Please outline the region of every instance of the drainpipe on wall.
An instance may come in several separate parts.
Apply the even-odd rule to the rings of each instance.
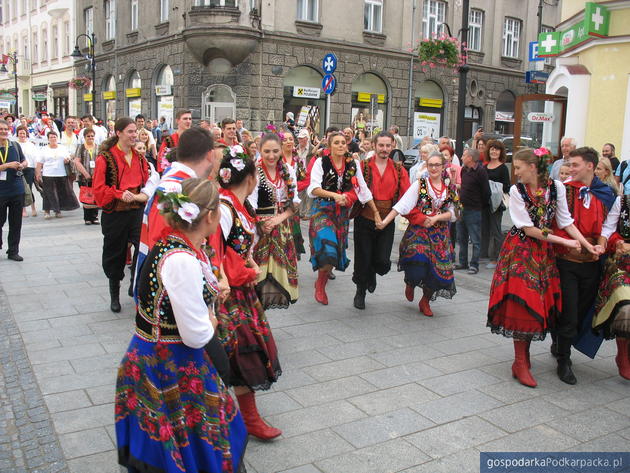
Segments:
[[[409,149],[413,142],[413,100],[414,96],[413,91],[414,69],[415,49],[414,50],[415,40],[415,26],[416,18],[417,0],[413,0],[412,13],[411,43],[412,51],[410,60],[408,84],[408,111],[407,132],[409,139]]]

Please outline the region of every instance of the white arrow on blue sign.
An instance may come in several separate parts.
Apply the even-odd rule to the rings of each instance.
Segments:
[[[328,53],[324,58],[322,63],[322,67],[324,71],[328,74],[332,74],[336,69],[337,65],[337,59],[334,53]]]
[[[324,93],[329,95],[333,93],[336,87],[336,78],[331,74],[326,74],[323,79],[322,82],[322,88],[324,91]]]

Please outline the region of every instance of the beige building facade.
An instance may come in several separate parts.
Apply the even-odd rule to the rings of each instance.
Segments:
[[[447,31],[445,24],[455,36],[461,27],[461,0],[416,0],[394,0],[196,0],[151,2],[106,0],[95,4],[88,0],[78,0],[76,31],[94,31],[97,37],[96,116],[103,119],[140,112],[154,119],[164,115],[169,121],[176,108],[191,108],[195,118],[217,122],[226,116],[242,118],[249,129],[262,130],[268,122],[280,123],[290,111],[300,126],[309,126],[321,133],[326,125],[344,126],[357,122],[370,129],[399,125],[402,135],[413,134],[408,122],[419,134],[454,135],[456,122],[458,73],[438,68],[425,71],[413,60],[413,81],[410,88],[411,50],[423,36]],[[525,84],[524,72],[527,68],[528,43],[537,37],[536,0],[471,0],[471,46],[466,101],[466,134],[471,134],[477,126],[510,134],[516,95],[544,90],[538,86]],[[330,52],[337,57],[336,89],[328,101],[322,90],[322,59]],[[557,24],[558,8],[545,6],[543,25]],[[79,108],[88,111],[90,105],[79,93]],[[412,120],[409,113],[410,89]]]
[[[17,66],[19,105],[21,115],[32,116],[41,111],[47,111],[63,118],[69,114],[77,113],[76,93],[69,86],[69,81],[74,77],[75,71],[74,63],[70,55],[74,44],[75,20],[75,2],[71,0],[0,0],[0,53],[7,55],[17,54]],[[9,71],[9,75],[0,76],[0,89],[4,93],[15,94],[13,65],[11,61],[5,66]]]

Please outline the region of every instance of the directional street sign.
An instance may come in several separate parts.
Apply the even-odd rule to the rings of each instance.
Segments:
[[[322,67],[325,73],[327,74],[331,74],[336,70],[337,64],[337,60],[336,56],[332,53],[328,53],[324,58],[322,63]]]
[[[325,94],[329,95],[333,93],[336,87],[336,78],[331,74],[326,74],[323,79],[322,82],[322,90],[323,88]]]

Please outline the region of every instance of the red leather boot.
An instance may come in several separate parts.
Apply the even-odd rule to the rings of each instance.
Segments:
[[[249,434],[261,440],[271,440],[281,435],[282,431],[266,424],[257,411],[254,392],[251,391],[246,394],[241,395],[237,395],[238,402],[243,419]]]
[[[423,296],[420,301],[419,304],[419,308],[422,313],[426,316],[429,317],[433,317],[433,313],[430,307],[430,301],[432,294],[433,293],[425,289],[423,291]]]
[[[411,286],[407,284],[405,290],[405,296],[408,301],[413,302],[414,298],[414,286]]]
[[[515,360],[512,366],[512,374],[514,378],[517,378],[520,383],[529,387],[536,387],[537,383],[531,374],[531,373],[527,364],[529,347],[529,342],[522,340],[514,340]]]
[[[627,338],[616,337],[616,341],[618,349],[618,353],[615,359],[618,367],[620,376],[626,379],[630,380],[630,353],[629,344],[630,340]]]
[[[328,305],[328,300],[327,295],[325,291],[325,288],[329,278],[329,271],[319,270],[318,275],[317,281],[315,283],[315,300],[320,303],[324,305]]]

